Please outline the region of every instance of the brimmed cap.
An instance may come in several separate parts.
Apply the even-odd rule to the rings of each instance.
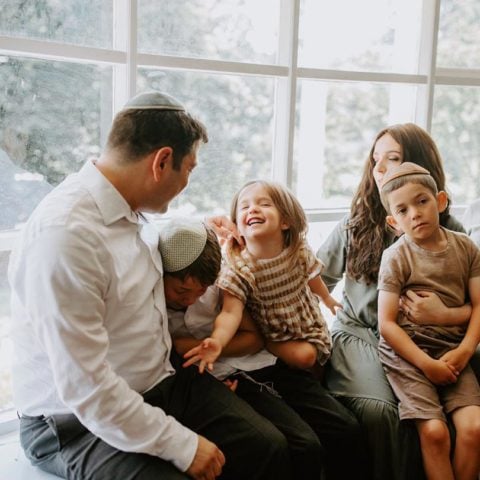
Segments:
[[[176,218],[159,225],[160,234],[159,237],[159,248],[165,272],[174,272],[182,270],[192,264],[200,255],[204,249],[207,241],[207,231],[205,226],[201,221],[181,218]]]
[[[429,171],[419,165],[412,162],[404,162],[398,166],[390,168],[382,179],[381,184],[381,188],[384,188],[386,184],[397,178],[409,175],[416,175],[421,174],[426,175],[430,175]]]
[[[173,97],[165,93],[154,91],[150,91],[148,92],[140,93],[131,98],[124,106],[122,110],[134,109],[143,110],[153,109],[160,110],[185,111],[185,107],[177,100]]]

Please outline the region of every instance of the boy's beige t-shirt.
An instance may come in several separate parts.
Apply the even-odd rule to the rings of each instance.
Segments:
[[[413,242],[408,236],[404,235],[383,253],[379,274],[378,289],[396,293],[402,295],[407,290],[417,291],[421,290],[436,292],[447,307],[456,307],[464,305],[468,300],[468,283],[470,278],[480,276],[480,251],[474,242],[465,234],[451,231],[441,227],[447,237],[447,246],[444,251],[434,252],[424,249]],[[440,336],[450,341],[458,341],[464,336],[467,325],[447,327],[443,327],[436,325],[420,325],[410,322],[400,311],[397,323],[411,336],[415,336],[415,332],[429,335]]]

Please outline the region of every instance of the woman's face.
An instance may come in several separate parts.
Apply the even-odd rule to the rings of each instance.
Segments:
[[[403,162],[403,150],[400,144],[397,143],[389,133],[386,133],[378,139],[374,147],[373,156],[375,164],[373,171],[373,176],[378,189],[380,190],[381,183],[384,176],[391,167],[397,166]]]

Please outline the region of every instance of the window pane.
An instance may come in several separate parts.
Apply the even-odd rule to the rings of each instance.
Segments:
[[[480,122],[480,87],[466,87],[436,86],[435,91],[432,130],[432,134],[438,146],[443,159],[448,181],[447,184],[455,205],[469,203],[480,196],[480,142],[479,126]]]
[[[233,61],[243,61],[257,63],[275,63],[277,55],[279,12],[280,0],[163,0],[155,2],[148,0],[138,0],[138,44],[140,52],[168,55],[173,55]]]
[[[360,1],[344,0],[301,0],[299,40],[299,66],[331,69],[396,72],[401,73],[417,73],[422,7],[422,2],[417,0],[364,0]]]
[[[98,155],[101,143],[100,131],[109,127],[111,120],[111,87],[112,77],[111,68],[61,62],[42,61],[15,57],[0,57],[0,106],[0,166],[2,173],[0,177],[0,230],[12,228],[25,221],[43,196],[69,173],[77,170],[89,157]]]
[[[305,80],[299,83],[297,120],[295,141],[294,164],[295,187],[298,197],[306,209],[348,207],[359,181],[365,160],[374,138],[378,131],[390,124],[413,121],[417,87],[387,84],[325,82]]]
[[[74,0],[34,0],[30,1],[18,0],[2,0],[0,20],[0,34],[5,35],[31,38],[96,47],[111,48],[112,44],[112,28],[113,24],[112,15],[113,8],[112,0],[90,0],[85,2]]]
[[[272,124],[275,81],[269,78],[259,78],[251,76],[237,76],[205,74],[192,72],[179,72],[141,69],[139,73],[138,86],[139,91],[151,88],[172,94],[184,103],[190,111],[202,121],[208,129],[209,141],[200,151],[198,167],[193,171],[188,189],[171,204],[170,211],[176,211],[181,214],[209,214],[228,211],[233,194],[247,179],[270,176],[272,153]]]
[[[9,305],[10,291],[7,279],[7,269],[10,252],[6,252],[0,251],[0,413],[5,410],[12,407],[12,397],[10,379],[10,360],[12,356],[11,345],[8,337],[8,333],[10,313]]]
[[[437,66],[456,68],[480,68],[480,39],[479,35],[480,15],[480,2],[477,0],[464,0],[460,2],[453,0],[441,0],[440,20],[437,53]]]

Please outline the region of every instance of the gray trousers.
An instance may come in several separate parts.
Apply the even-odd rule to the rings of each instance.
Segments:
[[[179,367],[175,375],[165,380],[144,395],[145,402],[161,408],[168,414],[173,416],[183,424],[214,442],[225,453],[226,461],[221,478],[236,480],[274,479],[278,480],[295,478],[292,471],[289,448],[285,435],[246,403],[210,375],[199,375],[196,366],[186,369]],[[91,433],[72,415],[56,415],[48,417],[20,417],[20,438],[22,446],[31,463],[46,471],[68,479],[115,480],[139,480],[160,479],[177,480],[189,478],[186,474],[177,470],[171,463],[150,455],[119,451]]]

